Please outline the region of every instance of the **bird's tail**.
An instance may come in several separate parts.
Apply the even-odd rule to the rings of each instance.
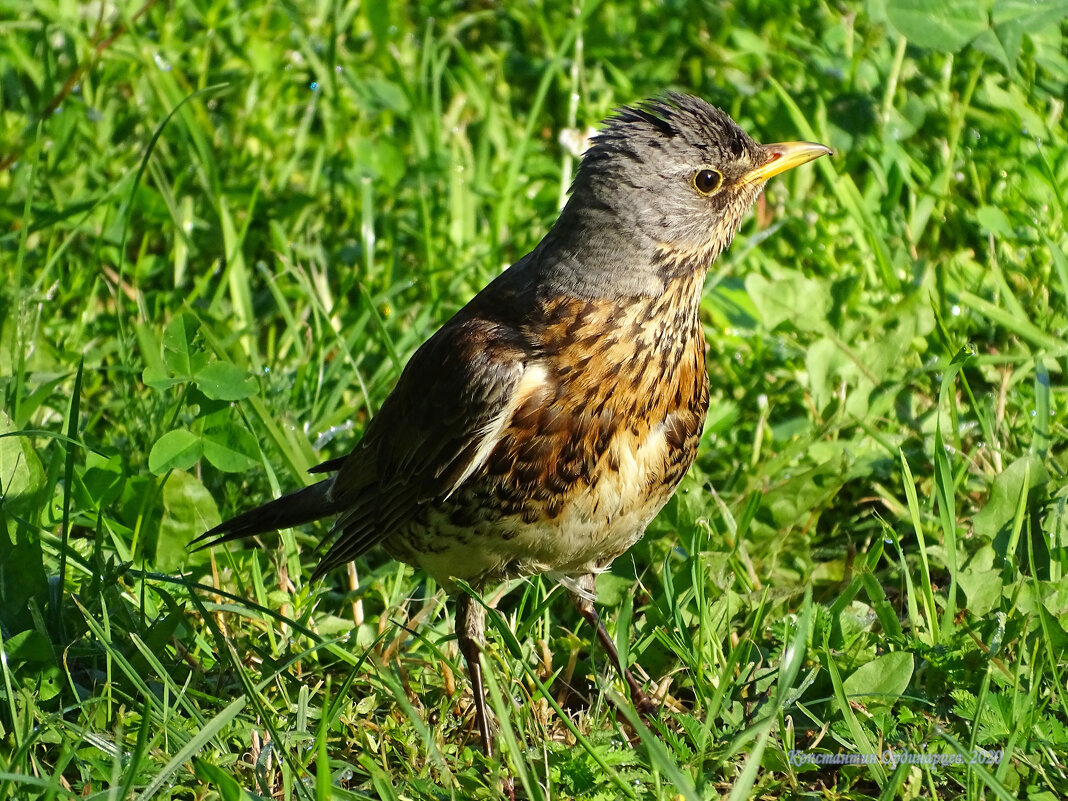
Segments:
[[[190,545],[199,549],[303,524],[338,513],[341,507],[328,496],[333,479],[329,479],[294,492],[245,512],[211,529],[194,540]]]

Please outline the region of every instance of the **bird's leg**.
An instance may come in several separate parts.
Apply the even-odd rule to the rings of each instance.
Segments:
[[[479,728],[483,750],[486,756],[492,758],[493,754],[493,743],[491,735],[481,668],[479,657],[484,641],[485,610],[479,603],[467,594],[460,594],[457,600],[456,622],[455,626],[459,649],[463,655],[467,665],[473,693],[477,723]]]
[[[656,714],[657,706],[644,691],[641,685],[620,659],[616,646],[600,618],[591,598],[594,592],[595,578],[591,573],[578,578],[578,588],[583,592],[573,592],[572,597],[579,612],[596,630],[598,639],[608,654],[622,678],[628,686],[632,703],[638,712],[647,718]]]

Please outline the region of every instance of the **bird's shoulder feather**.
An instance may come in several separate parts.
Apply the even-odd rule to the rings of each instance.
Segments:
[[[545,375],[522,331],[478,310],[482,304],[472,304],[462,310],[416,351],[354,451],[341,461],[331,489],[331,500],[345,510],[334,525],[338,536],[316,573],[321,573],[376,544],[410,521],[425,504],[447,496],[483,465],[523,397]]]

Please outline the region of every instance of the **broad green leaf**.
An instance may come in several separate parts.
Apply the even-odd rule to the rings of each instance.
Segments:
[[[174,470],[167,478],[162,492],[163,516],[159,526],[155,552],[155,569],[167,572],[174,570],[187,562],[189,555],[188,545],[197,536],[218,524],[221,520],[215,501],[201,482],[193,475],[183,470]]]
[[[32,630],[27,630],[6,638],[4,645],[4,651],[9,665],[17,668],[23,664],[54,664],[56,657],[50,640],[39,632]]]
[[[1013,521],[1021,493],[1025,491],[1029,492],[1047,483],[1049,479],[1047,471],[1038,456],[1028,454],[1014,461],[994,479],[986,505],[973,518],[975,534],[991,541],[1007,526]],[[1029,465],[1029,485],[1025,488],[1023,484]]]
[[[608,608],[614,608],[621,604],[625,595],[634,585],[634,579],[616,575],[610,572],[606,572],[596,575],[596,593],[598,602]]]
[[[995,35],[1003,50],[997,56],[1007,68],[1013,69],[1020,52],[1024,36],[1037,34],[1058,27],[1068,14],[1068,0],[998,0],[994,4],[991,15]]]
[[[196,373],[195,380],[199,389],[211,400],[231,401],[241,400],[252,396],[257,392],[256,381],[246,371],[229,362],[214,362],[207,365]]]
[[[36,630],[27,629],[10,637],[4,644],[4,649],[7,663],[14,678],[32,690],[38,700],[46,701],[56,696],[63,687],[59,682],[59,671],[55,652],[49,639]]]
[[[86,454],[85,472],[75,474],[75,489],[77,501],[89,509],[96,509],[105,507],[116,501],[121,494],[125,477],[121,456],[117,455],[106,457],[91,451]]]
[[[959,576],[959,584],[967,599],[967,610],[978,618],[983,618],[992,612],[999,609],[1003,590],[1002,569],[992,569],[985,571],[963,571]]]
[[[203,436],[203,455],[213,466],[224,472],[239,472],[254,468],[259,462],[260,451],[258,443],[248,431],[235,425],[229,425],[207,430]]]
[[[0,496],[5,504],[33,503],[33,497],[44,481],[44,469],[30,438],[16,431],[12,420],[4,411],[0,411]]]
[[[991,11],[991,20],[996,27],[1011,26],[1025,34],[1039,33],[1068,19],[1068,0],[996,0]]]
[[[1050,136],[1050,127],[1045,117],[1031,105],[1029,96],[1023,88],[1006,82],[999,76],[992,74],[983,76],[981,88],[976,94],[983,102],[993,108],[997,108],[999,113],[1007,118],[1006,125],[1015,124],[1026,131],[1028,136],[1036,136],[1045,139]]]
[[[35,624],[30,608],[31,602],[41,605],[47,596],[48,581],[40,534],[32,527],[18,524],[15,520],[30,518],[35,515],[35,509],[45,500],[42,485],[45,479],[43,466],[30,438],[15,432],[12,420],[5,412],[0,411],[0,624],[7,635]]]
[[[162,360],[162,350],[158,327],[143,321],[134,324],[134,331],[137,337],[141,358],[145,366],[145,370],[150,372],[152,376],[168,376],[167,369]]]
[[[973,0],[887,0],[886,11],[891,24],[913,45],[945,52],[957,52],[989,27],[987,4]]]
[[[183,382],[184,378],[176,378],[166,371],[162,363],[147,366],[142,373],[142,382],[147,386],[153,389],[160,390],[165,390]]]
[[[770,331],[786,321],[801,331],[822,331],[828,328],[827,319],[831,294],[827,282],[809,278],[795,271],[783,271],[782,275],[769,279],[755,273],[746,277],[746,289],[765,325]]]
[[[359,165],[360,172],[367,176],[383,181],[385,186],[395,186],[405,174],[408,164],[403,154],[389,139],[358,137],[353,139],[349,146],[355,164]]]
[[[908,686],[914,670],[914,659],[912,653],[902,652],[891,652],[875,658],[860,667],[844,680],[843,688],[849,699],[863,699],[865,704],[892,704],[898,699]]]
[[[1002,570],[995,566],[995,550],[987,544],[976,553],[959,573],[959,583],[967,599],[967,607],[972,614],[980,618],[999,608],[1003,589]]]
[[[199,323],[195,317],[185,312],[175,317],[166,327],[163,337],[163,361],[174,375],[183,379],[190,379],[207,365],[209,357],[197,340]],[[152,372],[151,378],[155,381],[158,377],[157,370]]]
[[[1004,211],[994,206],[984,205],[977,210],[976,219],[985,230],[1002,240],[1015,238],[1013,227]]]
[[[361,96],[376,109],[389,110],[401,114],[405,113],[411,105],[403,89],[395,82],[382,78],[371,77],[361,80],[357,86]]]
[[[856,365],[834,339],[828,337],[816,341],[808,348],[805,360],[806,371],[808,375],[809,387],[815,408],[821,411],[834,399],[842,378],[855,379],[859,373]]]
[[[178,429],[166,433],[156,441],[149,454],[149,468],[154,474],[159,475],[171,469],[187,469],[196,463],[203,453],[203,446],[201,438],[186,429]]]

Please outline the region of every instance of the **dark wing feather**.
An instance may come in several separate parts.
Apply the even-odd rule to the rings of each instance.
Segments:
[[[336,472],[333,477],[246,512],[202,535],[196,542],[216,543],[243,538],[339,514],[331,534],[336,536],[316,570],[315,578],[381,542],[410,522],[429,503],[446,497],[475,473],[488,455],[515,405],[530,359],[536,355],[516,324],[508,325],[501,320],[519,321],[530,308],[529,284],[519,263],[501,275],[446,324],[415,353],[377,415],[370,421],[358,446],[347,456],[331,459],[311,469],[314,473]]]
[[[342,511],[332,531],[338,536],[314,573],[316,577],[362,553],[411,521],[427,503],[446,497],[481,466],[477,462],[485,459],[513,409],[531,351],[518,331],[495,321],[461,313],[429,339],[410,360],[392,393],[369,424],[360,444],[341,464],[330,491],[331,504]]]

